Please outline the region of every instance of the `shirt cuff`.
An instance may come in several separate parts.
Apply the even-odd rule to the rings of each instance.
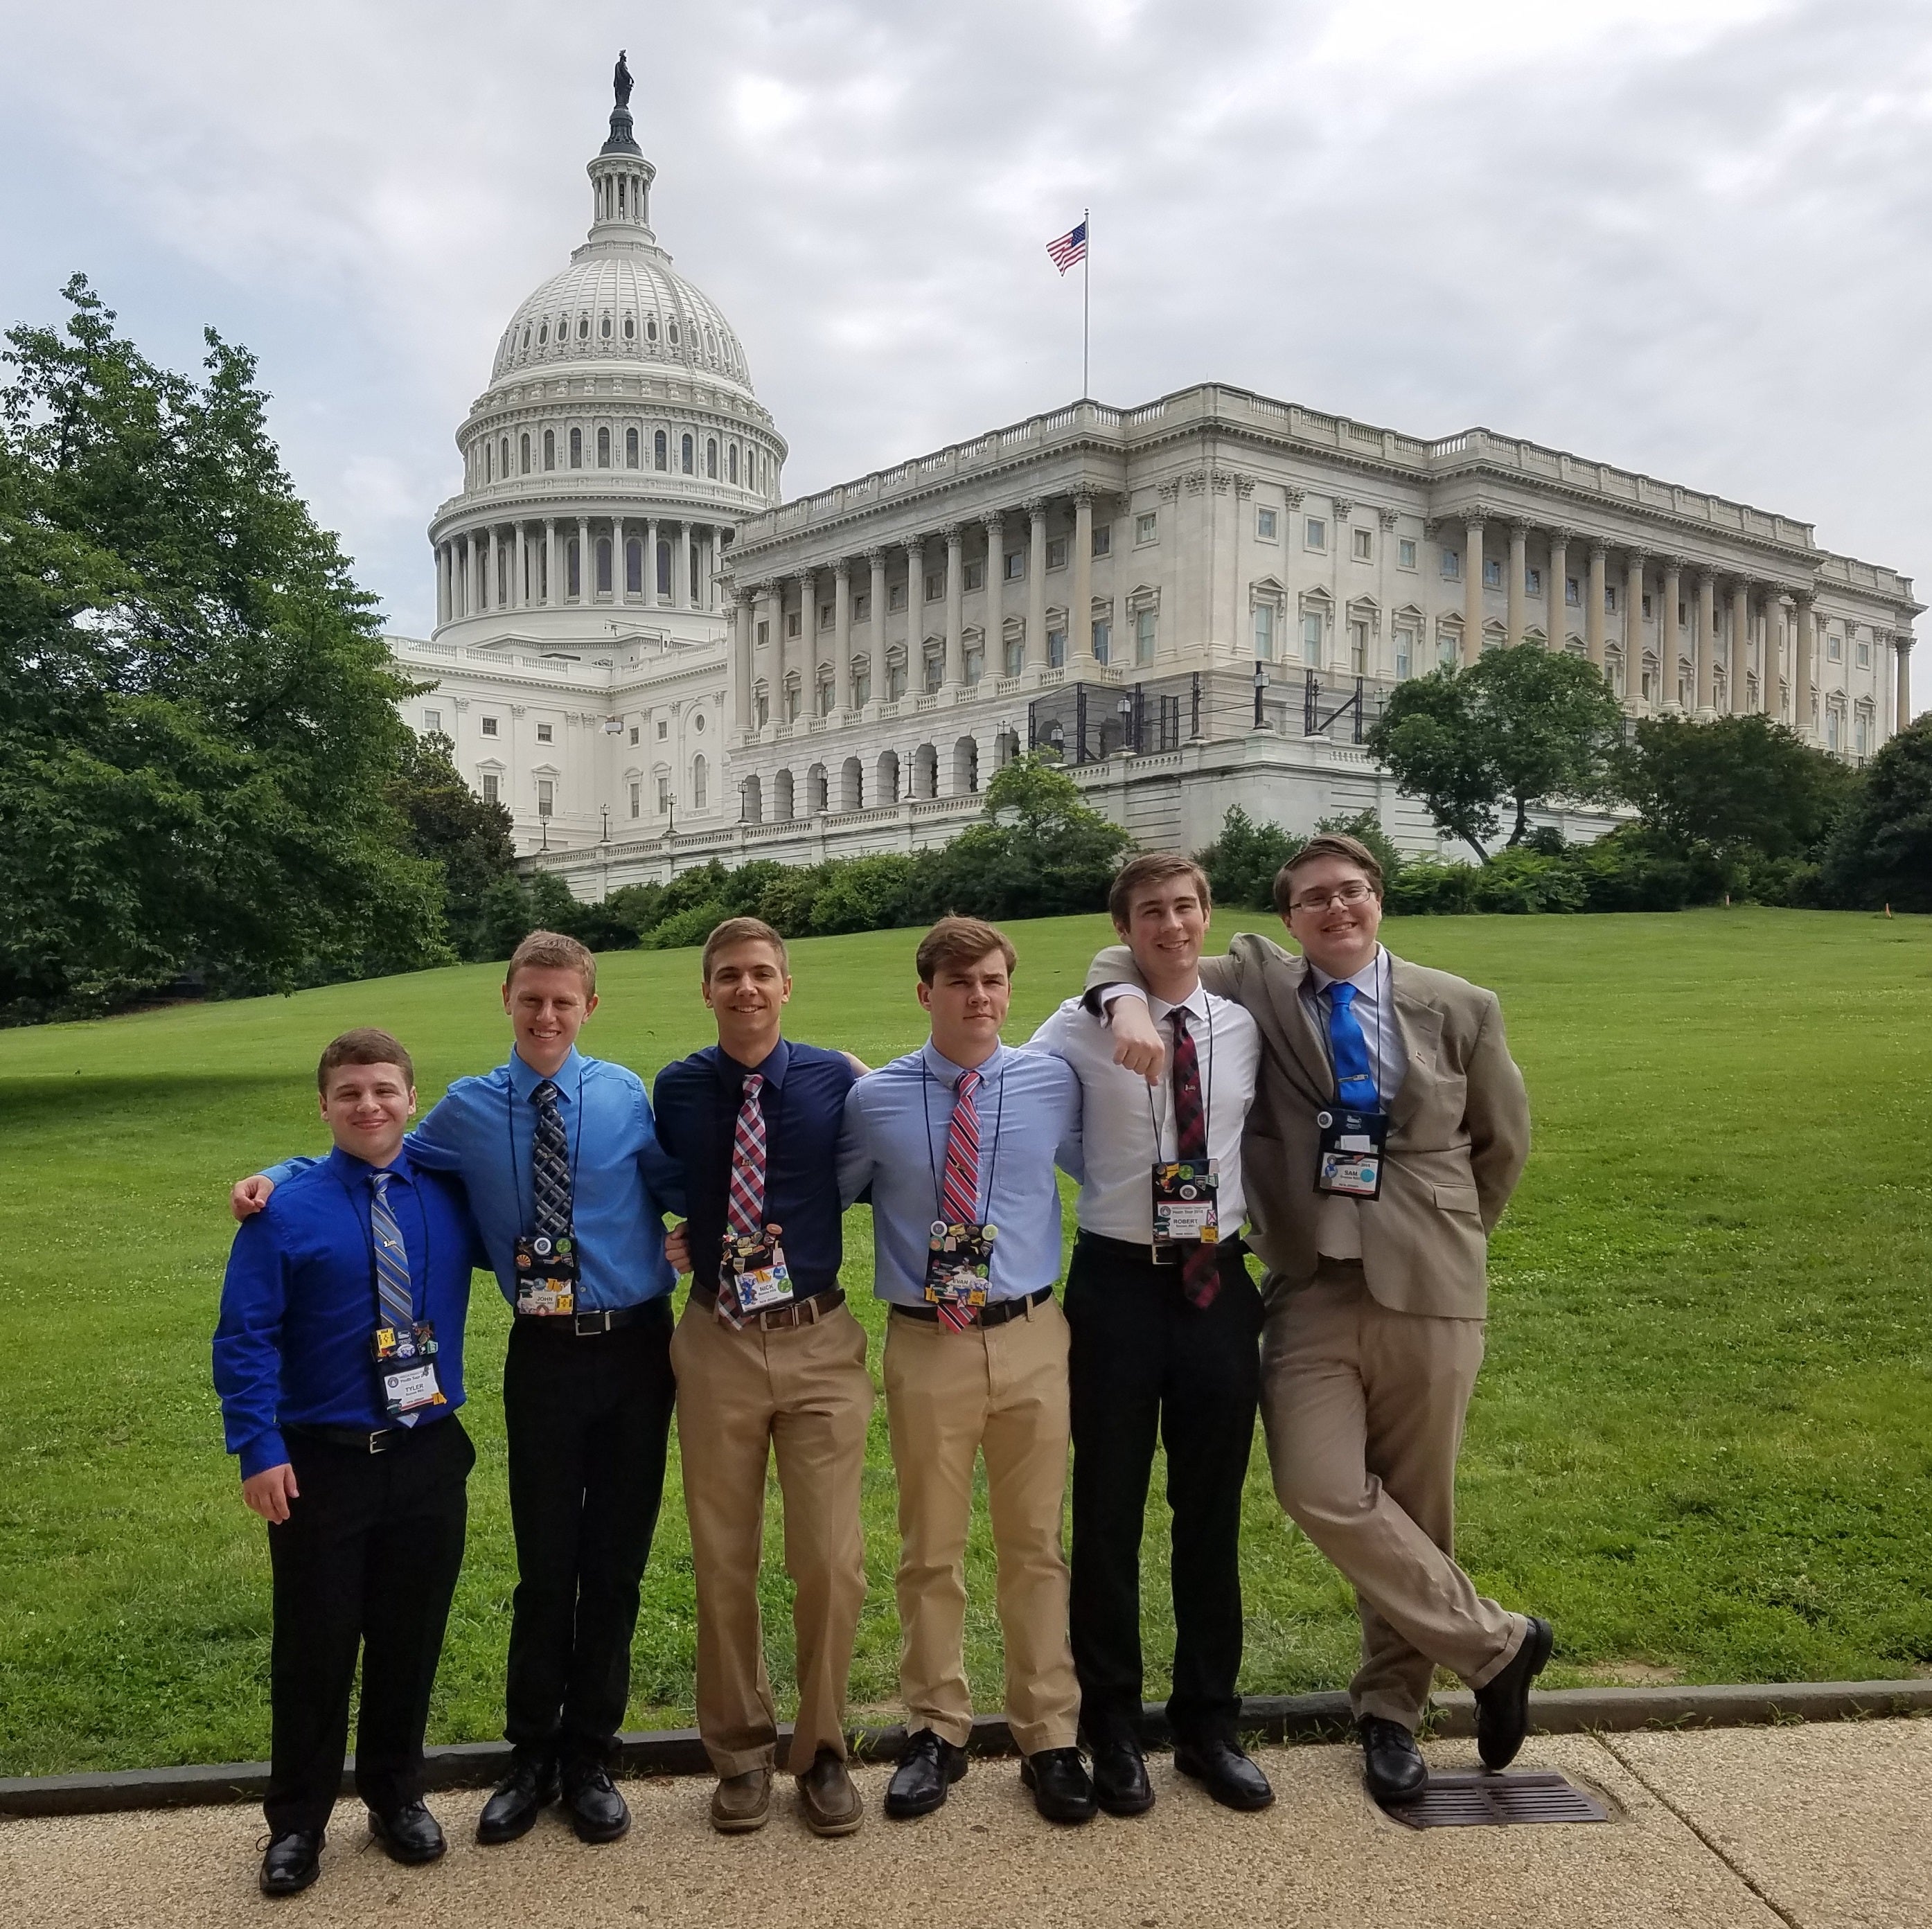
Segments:
[[[1108,1012],[1114,1002],[1123,998],[1131,998],[1144,1004],[1148,1004],[1148,994],[1142,987],[1121,981],[1100,987],[1094,994],[1103,1014]]]
[[[245,1480],[266,1470],[288,1462],[290,1457],[280,1430],[272,1427],[242,1447],[239,1454],[241,1478]]]

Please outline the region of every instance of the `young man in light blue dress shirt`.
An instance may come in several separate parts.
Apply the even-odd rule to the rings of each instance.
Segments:
[[[911,1736],[886,1796],[887,1816],[905,1820],[936,1810],[964,1770],[973,1709],[964,1664],[964,1564],[976,1461],[983,1454],[998,1564],[1008,1720],[1040,1813],[1055,1822],[1083,1822],[1097,1812],[1091,1780],[1076,1743],[1080,1699],[1067,1635],[1067,1573],[1060,1538],[1069,1436],[1068,1328],[1053,1293],[1061,1270],[1061,1219],[1054,1165],[1082,1176],[1079,1082],[1064,1060],[1006,1048],[998,1036],[1010,1004],[1014,949],[1000,932],[977,920],[950,917],[934,927],[918,948],[919,997],[933,1024],[928,1044],[858,1082],[848,1098],[839,1154],[840,1190],[847,1204],[869,1195],[874,1226],[875,1293],[892,1306],[883,1368],[902,1534],[896,1594],[904,1639],[900,1681]]]

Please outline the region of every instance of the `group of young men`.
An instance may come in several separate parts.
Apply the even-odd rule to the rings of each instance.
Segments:
[[[214,1370],[248,1502],[268,1521],[275,1598],[266,1892],[293,1893],[314,1880],[342,1768],[352,1678],[362,1654],[355,1782],[380,1845],[405,1863],[444,1852],[421,1786],[427,1706],[463,1550],[470,1447],[457,1416],[470,1268],[488,1267],[514,1310],[503,1396],[518,1568],[506,1695],[510,1769],[478,1819],[480,1842],[511,1842],[560,1798],[583,1840],[614,1840],[629,1819],[610,1773],[628,1694],[629,1649],[675,1416],[697,1589],[697,1722],[717,1778],[710,1819],[729,1834],[766,1822],[781,1742],[757,1600],[767,1466],[776,1456],[793,1606],[799,1707],[784,1764],[815,1834],[849,1834],[863,1815],[847,1765],[846,1688],[866,1579],[860,1502],[874,1384],[840,1280],[843,1208],[872,1206],[875,1294],[890,1306],[881,1373],[898,1497],[901,1685],[909,1733],[884,1804],[900,1820],[935,1810],[968,1766],[964,1568],[976,1466],[986,1468],[1010,1730],[1038,1811],[1060,1823],[1145,1812],[1139,1552],[1156,1444],[1166,1450],[1175,1636],[1168,1720],[1177,1768],[1232,1809],[1264,1808],[1273,1791],[1239,1743],[1241,1500],[1258,1409],[1281,1505],[1356,1587],[1364,1653],[1352,1690],[1372,1793],[1399,1802],[1426,1782],[1414,1738],[1438,1664],[1475,1688],[1482,1758],[1500,1768],[1520,1747],[1550,1628],[1480,1597],[1452,1557],[1454,1460],[1483,1343],[1485,1244],[1527,1156],[1527,1104],[1492,994],[1392,957],[1379,945],[1380,872],[1353,839],[1318,836],[1283,868],[1274,895],[1300,956],[1251,934],[1205,961],[1208,884],[1188,858],[1147,853],[1122,867],[1109,902],[1120,944],[1021,1049],[1002,1042],[1016,958],[993,926],[949,916],[924,935],[916,960],[926,1043],[879,1070],[783,1036],[791,981],[784,940],[755,919],[720,925],[704,950],[701,987],[719,1042],[661,1072],[653,1106],[634,1073],[576,1049],[596,1002],[595,962],[570,939],[534,933],[512,958],[502,997],[515,1036],[507,1065],[453,1084],[417,1128],[410,1056],[385,1032],[346,1033],[322,1054],[320,1105],[335,1150],[242,1180]],[[1062,1306],[1059,1168],[1079,1182],[1077,1232]],[[688,1301],[673,1330],[674,1270],[692,1274]],[[1071,1560],[1061,1528],[1072,1445]]]

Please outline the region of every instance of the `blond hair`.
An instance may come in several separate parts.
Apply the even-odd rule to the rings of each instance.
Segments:
[[[586,1000],[596,993],[596,968],[593,955],[580,942],[565,934],[547,930],[536,930],[526,935],[514,950],[506,970],[506,986],[512,983],[518,971],[524,968],[570,970],[579,973],[584,981]]]

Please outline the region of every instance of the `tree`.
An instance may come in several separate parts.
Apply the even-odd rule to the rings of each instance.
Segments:
[[[1831,901],[1850,908],[1874,908],[1888,904],[1897,910],[1932,912],[1932,713],[1927,714],[1888,740],[1875,756],[1844,811],[1826,850],[1823,868],[1824,890]]]
[[[484,898],[492,884],[514,871],[515,859],[511,814],[505,806],[478,797],[453,766],[452,740],[440,733],[408,740],[402,752],[402,768],[388,786],[388,797],[409,826],[410,845],[416,854],[441,866],[445,884],[445,917],[448,936],[459,957],[476,960],[496,956],[484,910]]]
[[[370,598],[356,588],[334,536],[316,526],[287,478],[267,431],[252,358],[211,332],[200,382],[155,368],[114,331],[112,316],[79,276],[64,290],[72,311],[64,329],[16,327],[6,337],[11,374],[0,392],[0,1014],[17,1019],[101,1008],[189,973],[218,989],[269,989],[446,962],[438,867],[410,852],[408,828],[387,796],[410,734],[394,706],[412,688],[390,666]]]
[[[1567,655],[1527,644],[1486,652],[1466,669],[1448,666],[1397,686],[1366,740],[1371,752],[1392,772],[1402,790],[1422,800],[1439,826],[1470,844],[1485,862],[1502,826],[1502,807],[1514,808],[1508,844],[1519,844],[1528,832],[1528,812],[1547,799],[1593,801],[1612,794],[1608,767],[1623,728],[1622,708],[1598,668]]]
[[[1228,808],[1217,839],[1195,855],[1208,878],[1214,902],[1225,907],[1266,910],[1272,908],[1273,880],[1299,842],[1274,823],[1255,823],[1239,805]]]
[[[1708,722],[1672,715],[1641,719],[1616,760],[1618,787],[1638,811],[1640,820],[1675,854],[1708,850],[1728,862],[1756,854],[1770,858],[1802,857],[1814,853],[1828,834],[1856,778],[1847,765],[1804,743],[1793,731],[1758,714],[1724,716]]]

